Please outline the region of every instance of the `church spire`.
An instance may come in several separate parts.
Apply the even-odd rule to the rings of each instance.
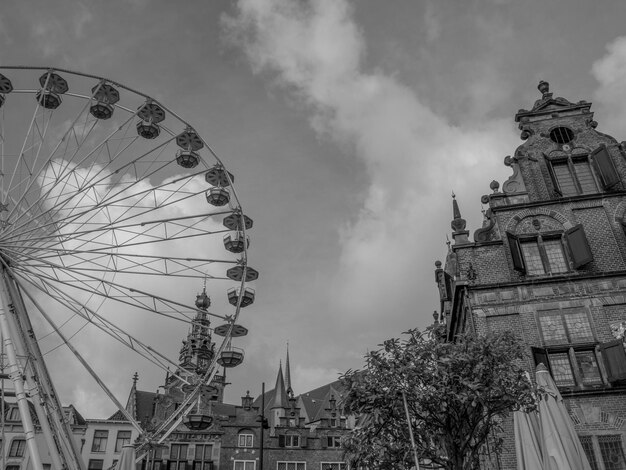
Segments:
[[[294,393],[292,388],[291,379],[290,367],[289,354],[289,343],[287,343],[286,360],[285,374],[285,378],[286,392],[289,398],[293,397]]]
[[[133,376],[133,381],[131,389],[126,406],[126,409],[133,418],[137,420],[138,419],[137,412],[137,384],[139,376],[136,371]]]
[[[275,389],[274,401],[272,405],[273,408],[283,408],[288,406],[288,402],[283,373],[282,366],[282,360],[279,365],[279,369],[276,382]]]

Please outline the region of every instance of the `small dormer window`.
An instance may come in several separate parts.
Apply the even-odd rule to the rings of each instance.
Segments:
[[[574,135],[573,131],[569,128],[565,127],[557,127],[550,131],[549,135],[551,140],[556,143],[561,144],[566,144],[570,142],[574,139]]]

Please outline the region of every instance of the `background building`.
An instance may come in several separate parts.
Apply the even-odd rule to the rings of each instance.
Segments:
[[[494,180],[491,184],[492,193],[482,197],[481,203],[488,204],[482,228],[476,230],[472,243],[457,202],[453,201],[452,242],[443,267],[436,263],[436,277],[441,299],[441,313],[447,324],[449,340],[462,332],[514,331],[529,345],[527,367],[532,372],[538,363],[544,363],[549,369],[564,398],[593,468],[605,470],[626,468],[626,357],[623,344],[626,314],[626,156],[624,144],[597,130],[590,103],[553,97],[547,82],[540,82],[541,96],[529,111],[522,109],[514,116],[525,142],[503,161],[514,173],[501,185]],[[505,450],[499,462],[485,463],[485,468],[516,469],[511,418],[506,424]]]

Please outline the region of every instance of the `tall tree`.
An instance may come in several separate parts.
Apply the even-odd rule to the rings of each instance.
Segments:
[[[463,336],[453,343],[444,341],[441,331],[442,326],[436,325],[422,333],[416,329],[406,332],[404,339],[390,339],[381,344],[382,348],[367,355],[364,370],[349,371],[342,377],[347,393],[343,403],[346,412],[360,417],[358,426],[345,439],[346,454],[353,467],[384,468],[409,468],[415,466],[403,398],[404,394],[408,407],[411,425],[419,459],[427,459],[448,470],[473,470],[479,468],[479,457],[489,442],[491,452],[498,452],[502,442],[498,435],[504,418],[509,412],[520,409],[528,411],[535,408],[532,388],[521,366],[525,355],[525,348],[512,332],[492,333],[482,336]]]

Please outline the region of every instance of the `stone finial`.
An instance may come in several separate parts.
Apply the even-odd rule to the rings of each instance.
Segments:
[[[497,193],[500,186],[500,184],[498,181],[494,180],[492,180],[492,181],[490,184],[490,189],[495,193]]]
[[[542,93],[543,97],[546,97],[548,95],[549,91],[549,83],[543,80],[541,80],[538,85],[538,90]]]
[[[136,387],[137,382],[139,377],[137,372],[135,372],[133,376],[133,387]]]

